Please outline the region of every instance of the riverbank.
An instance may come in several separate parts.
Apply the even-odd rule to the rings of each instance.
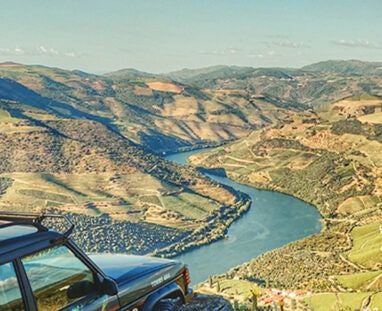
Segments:
[[[189,264],[192,278],[194,284],[206,280],[210,275],[226,272],[231,268],[244,263],[268,251],[282,246],[288,243],[321,231],[320,216],[314,207],[290,196],[275,192],[261,190],[237,183],[227,177],[205,174],[223,186],[232,188],[241,193],[246,193],[252,199],[250,210],[231,224],[225,239],[193,249],[175,258]],[[183,165],[187,163],[187,158],[191,155],[205,151],[199,150],[167,156],[167,159]]]
[[[233,205],[220,207],[220,210],[216,211],[205,220],[205,224],[196,229],[192,233],[176,243],[164,248],[155,251],[147,255],[161,257],[172,258],[180,255],[199,247],[208,245],[226,237],[228,229],[232,223],[238,219],[249,210],[251,203],[249,197],[244,194],[236,192],[240,200]]]
[[[222,282],[232,283],[232,280],[239,280],[244,283],[266,280],[266,288],[286,289],[294,291],[303,291],[307,294],[300,298],[315,310],[320,304],[320,300],[324,298],[327,302],[323,308],[330,309],[335,305],[349,307],[344,299],[353,300],[352,309],[377,305],[373,302],[379,297],[382,290],[382,260],[381,249],[382,237],[379,229],[382,219],[381,164],[380,141],[363,131],[362,124],[353,120],[336,121],[320,119],[313,112],[309,117],[296,115],[292,122],[287,123],[254,132],[246,138],[209,152],[192,157],[191,164],[211,168],[224,168],[229,177],[241,183],[287,193],[315,205],[323,217],[324,229],[318,234],[293,242],[274,250],[265,253],[216,277]]]
[[[207,143],[193,144],[194,145],[180,147],[176,149],[172,149],[171,151],[162,152],[157,154],[166,157],[186,152],[195,151],[204,151],[222,146],[232,142],[234,142],[234,140],[224,140],[226,141],[214,142]]]

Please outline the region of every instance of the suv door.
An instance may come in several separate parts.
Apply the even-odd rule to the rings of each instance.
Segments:
[[[25,310],[25,308],[21,292],[20,285],[18,281],[15,269],[12,263],[7,263],[0,266],[0,311],[21,311]]]
[[[83,262],[65,245],[60,245],[37,252],[21,259],[23,266],[31,287],[39,311],[68,310],[100,310],[108,306],[117,299],[106,295],[102,295],[97,292],[97,281],[92,270]]]

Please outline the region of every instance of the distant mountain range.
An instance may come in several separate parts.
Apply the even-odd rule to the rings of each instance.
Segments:
[[[217,66],[199,69],[186,69],[166,74],[151,74],[132,69],[125,69],[103,75],[95,75],[76,70],[71,71],[41,66],[29,66],[13,63],[0,63],[0,98],[13,100],[48,110],[59,116],[74,118],[84,118],[100,122],[121,134],[133,142],[152,152],[160,153],[189,147],[214,145],[243,137],[255,129],[271,124],[284,117],[287,110],[303,110],[354,95],[370,94],[378,96],[382,95],[381,81],[382,77],[382,64],[356,61],[326,61],[298,69],[284,68],[260,68],[229,66]]]

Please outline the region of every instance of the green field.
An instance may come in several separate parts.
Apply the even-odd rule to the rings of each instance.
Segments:
[[[380,308],[375,311],[379,311],[382,310],[382,292],[381,292],[374,294],[371,301],[370,308],[378,308]],[[371,309],[373,310],[375,309]]]
[[[7,111],[0,109],[0,121],[3,122],[8,122],[12,120],[13,119]]]
[[[214,202],[208,199],[189,193],[184,192],[178,195],[166,196],[162,196],[160,199],[163,207],[170,209],[180,214],[192,219],[201,219],[207,216],[209,212],[218,207]]]
[[[221,291],[225,294],[232,295],[239,295],[243,297],[247,297],[247,298],[251,297],[253,289],[254,290],[259,291],[259,288],[255,284],[245,280],[221,279],[223,280],[219,280],[219,283]]]
[[[323,293],[321,294],[316,294],[304,299],[305,303],[314,311],[321,311],[354,310],[359,309],[362,305],[363,300],[370,294],[368,293],[342,293],[338,294],[328,293]]]
[[[353,241],[353,248],[347,254],[350,260],[363,266],[370,268],[374,268],[378,264],[380,265],[382,262],[382,254],[381,250],[382,240],[382,234],[380,230],[381,224],[377,223],[366,225],[357,227],[352,230],[351,234]]]
[[[369,285],[375,280],[375,278],[382,274],[382,271],[372,271],[370,272],[356,273],[349,275],[345,275],[337,276],[336,279],[340,284],[347,288],[348,288],[356,290],[367,290]],[[372,289],[379,289],[374,287],[373,287]],[[382,288],[379,288],[380,291]]]
[[[150,221],[166,224],[162,218],[161,213],[168,211],[193,220],[203,219],[213,211],[219,208],[219,203],[192,192],[184,191],[170,184],[162,183],[154,177],[136,172],[132,174],[115,176],[109,173],[97,174],[59,174],[17,173],[0,175],[13,179],[12,184],[0,198],[0,206],[7,207],[12,201],[12,208],[20,210],[38,210],[51,207],[59,207],[64,211],[76,212],[94,216],[104,213],[118,219],[134,221],[143,220],[146,208],[153,207],[157,212],[151,215],[155,218]],[[177,226],[171,222],[170,226]]]

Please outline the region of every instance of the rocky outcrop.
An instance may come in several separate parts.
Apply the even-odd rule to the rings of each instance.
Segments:
[[[232,311],[234,310],[231,305],[229,301],[220,296],[213,295],[209,295],[197,294],[195,297],[189,304],[180,307],[175,311],[228,311]]]

